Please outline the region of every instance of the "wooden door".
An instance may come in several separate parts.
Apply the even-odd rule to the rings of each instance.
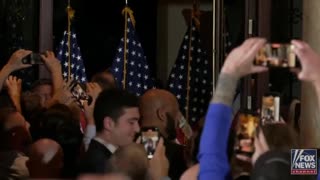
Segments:
[[[246,0],[245,3],[245,37],[248,38],[257,36],[266,38],[268,41],[270,38],[270,30],[271,0]],[[267,73],[263,73],[255,75],[251,75],[243,79],[242,87],[241,102],[241,107],[247,109],[251,109],[255,110],[261,108],[261,97],[267,92],[269,88],[268,83],[269,85],[269,76],[268,71]]]

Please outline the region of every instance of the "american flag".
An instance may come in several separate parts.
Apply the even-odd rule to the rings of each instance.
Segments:
[[[189,88],[190,86],[189,96],[188,117],[186,117],[190,124],[193,125],[198,120],[205,115],[210,100],[212,95],[212,87],[213,89],[212,80],[212,62],[207,60],[207,55],[206,51],[202,48],[199,31],[193,23],[188,28],[180,48],[178,56],[169,76],[168,85],[169,90],[176,96],[179,102],[182,113],[186,116],[187,103],[188,63],[189,54],[189,50],[191,51],[190,56],[190,65]]]
[[[143,94],[147,90],[153,88],[154,84],[154,80],[150,77],[150,69],[145,56],[141,43],[136,35],[134,26],[129,16],[127,19],[127,25],[126,54],[127,61],[126,68],[126,75],[125,88],[123,86],[124,76],[123,78],[124,66],[124,38],[122,38],[112,65],[110,69],[115,78],[117,82],[118,87],[126,90],[139,96]]]
[[[82,57],[80,50],[80,48],[77,43],[77,37],[75,32],[71,30],[70,43],[71,47],[70,48],[70,53],[69,55],[68,48],[68,34],[65,30],[64,35],[62,41],[61,41],[58,49],[57,58],[61,61],[63,78],[68,80],[69,62],[68,57],[71,56],[70,61],[70,79],[76,80],[82,83],[88,82],[87,81],[87,80],[84,63]]]

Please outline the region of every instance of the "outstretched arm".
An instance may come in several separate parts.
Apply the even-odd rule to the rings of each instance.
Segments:
[[[198,158],[200,163],[200,169],[199,178],[200,180],[215,179],[231,179],[230,168],[230,164],[228,163],[227,150],[227,145],[230,127],[232,120],[232,110],[231,105],[234,95],[237,83],[240,78],[252,73],[256,73],[268,70],[263,67],[258,67],[253,65],[254,58],[258,51],[264,44],[266,40],[259,38],[252,38],[245,41],[240,47],[236,48],[230,53],[225,62],[221,71],[215,93],[211,101],[206,117],[205,124],[200,143],[200,149]]]
[[[50,51],[46,51],[46,54],[41,56],[46,66],[50,72],[51,74],[53,86],[53,89],[54,93],[58,93],[56,92],[62,87],[63,83],[62,73],[61,64],[59,60],[55,57],[54,53]]]
[[[303,81],[308,83],[304,83],[305,89],[304,89],[308,94],[303,93],[302,97],[301,106],[302,110],[301,115],[302,116],[300,126],[300,140],[303,147],[308,148],[319,148],[320,146],[319,142],[320,134],[320,118],[319,114],[320,102],[320,55],[315,52],[308,44],[302,41],[295,40],[291,42],[294,46],[294,50],[296,54],[299,58],[302,69],[298,74],[298,78]],[[314,93],[313,88],[315,91]],[[316,98],[313,97],[316,96]]]
[[[320,55],[315,52],[308,44],[302,41],[295,40],[291,42],[295,46],[294,50],[296,54],[299,58],[301,63],[302,69],[298,74],[298,78],[303,81],[308,82],[310,82],[315,88],[317,94],[318,102],[319,104],[320,100]]]

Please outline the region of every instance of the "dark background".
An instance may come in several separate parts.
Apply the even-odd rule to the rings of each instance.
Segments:
[[[87,76],[90,77],[95,73],[107,69],[111,64],[120,40],[123,36],[124,18],[121,13],[125,5],[125,0],[118,1],[84,0],[73,0],[71,3],[76,12],[73,24],[77,34],[79,44],[86,67]],[[138,0],[128,0],[129,6],[134,12],[136,23],[136,30],[138,37],[139,37],[150,65],[154,77],[156,72],[156,64],[155,60],[156,52],[156,30],[157,0]],[[67,6],[67,1],[58,0],[54,0],[54,25],[53,23],[54,44],[57,46],[62,37],[63,33],[67,26],[67,15],[65,10]]]
[[[123,36],[123,32],[124,20],[121,12],[125,4],[125,0],[117,1],[85,0],[71,0],[71,3],[76,12],[73,24],[78,36],[78,40],[82,53],[86,68],[87,74],[89,78],[95,73],[107,69],[111,64],[121,37]],[[9,48],[12,39],[10,39],[12,32],[7,20],[11,13],[21,12],[25,14],[25,18],[21,27],[21,32],[24,38],[21,47],[38,52],[39,18],[39,0],[0,0],[0,67],[5,64],[13,50]],[[136,31],[140,39],[151,68],[152,75],[156,77],[157,67],[156,60],[157,10],[158,0],[129,0],[129,5],[134,12],[136,22]],[[270,41],[275,42],[288,42],[293,38],[301,38],[302,20],[302,0],[272,0],[271,37]],[[245,8],[243,0],[225,0],[225,7],[226,29],[231,45],[225,48],[232,48],[240,44],[244,38],[244,20]],[[270,90],[281,92],[283,100],[289,102],[292,97],[300,97],[299,84],[295,77],[288,71],[279,69],[270,71]],[[64,31],[67,27],[67,15],[66,10],[67,4],[67,0],[54,0],[53,35],[55,50],[62,37]],[[27,69],[27,75],[21,75],[25,78],[28,77],[30,81],[37,79],[37,68]],[[202,38],[210,40],[210,36]],[[209,29],[204,30],[210,35]]]
[[[272,0],[271,23],[271,35],[270,42],[290,43],[292,39],[302,39],[302,0]],[[271,69],[269,74],[270,82],[270,91],[280,92],[281,96],[281,103],[288,104],[292,102],[292,98],[300,98],[300,88],[301,84],[299,80],[297,79],[295,74],[291,73],[288,69]]]
[[[125,5],[125,1],[78,0],[71,0],[71,5],[76,12],[73,25],[77,34],[79,44],[85,64],[88,77],[97,72],[102,71],[110,66],[121,38],[123,34],[124,18],[121,13]],[[0,66],[2,67],[7,61],[11,54],[14,50],[9,49],[11,31],[10,26],[7,22],[7,18],[21,9],[24,16],[24,20],[21,24],[22,28],[19,29],[23,36],[23,42],[19,44],[21,48],[29,49],[37,52],[39,48],[38,46],[39,24],[39,0],[1,0],[0,5]],[[157,5],[157,0],[141,0],[137,1],[133,0],[129,0],[129,5],[134,12],[136,23],[136,31],[144,49],[148,61],[154,76],[156,73],[156,63],[155,59],[156,53],[156,39],[157,29],[156,25]],[[53,29],[54,51],[56,52],[57,45],[61,40],[63,33],[67,27],[67,15],[66,10],[67,4],[67,0],[54,0]],[[37,68],[33,68],[33,72]]]

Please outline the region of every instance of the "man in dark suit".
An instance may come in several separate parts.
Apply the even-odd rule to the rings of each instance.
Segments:
[[[138,122],[140,118],[138,107],[138,98],[134,95],[122,90],[114,89],[102,91],[98,97],[95,103],[94,114],[94,119],[97,133],[96,137],[92,139],[88,149],[80,165],[80,173],[96,173],[100,174],[108,172],[107,162],[118,147],[124,146],[128,145],[133,142],[136,133],[140,131],[140,128]]]
[[[157,127],[164,139],[164,144],[166,148],[166,155],[169,162],[169,177],[174,180],[179,179],[182,174],[187,168],[186,163],[184,157],[184,147],[174,142],[176,138],[176,128],[178,127],[179,121],[183,117],[179,109],[179,105],[177,100],[175,96],[169,92],[164,90],[157,89],[148,90],[141,98],[140,101],[139,108],[141,116],[141,127]]]

